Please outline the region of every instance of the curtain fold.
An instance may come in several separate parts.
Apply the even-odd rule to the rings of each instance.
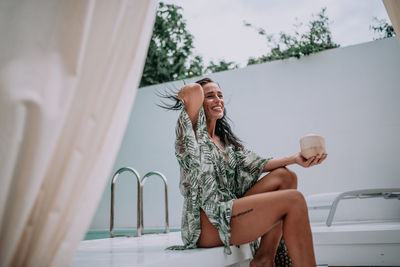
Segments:
[[[42,0],[38,1],[18,0],[5,0],[0,3],[0,33],[2,37],[0,53],[0,240],[0,266],[68,266],[75,249],[86,232],[110,174],[129,116],[141,75],[153,26],[157,2],[153,0],[79,0]]]
[[[396,33],[397,38],[399,41],[400,43],[400,1],[396,0],[382,0],[387,12],[390,19],[393,27]]]

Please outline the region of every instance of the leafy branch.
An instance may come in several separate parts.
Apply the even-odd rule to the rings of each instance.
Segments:
[[[298,58],[328,49],[340,47],[340,45],[333,42],[330,30],[329,29],[329,19],[325,13],[327,8],[323,8],[317,15],[313,15],[313,19],[308,24],[308,31],[302,34],[298,33],[302,24],[294,24],[295,31],[294,36],[283,32],[279,34],[278,42],[273,34],[267,34],[263,28],[258,28],[247,22],[244,22],[244,26],[256,29],[258,34],[266,37],[267,47],[271,47],[268,53],[257,58],[251,57],[248,61],[248,65],[289,58],[293,57]]]
[[[374,40],[384,39],[385,38],[389,38],[395,36],[396,34],[392,25],[388,23],[385,19],[379,19],[376,17],[374,17],[373,20],[374,25],[370,25],[370,30],[373,30],[374,34],[378,35],[378,37],[374,37]]]

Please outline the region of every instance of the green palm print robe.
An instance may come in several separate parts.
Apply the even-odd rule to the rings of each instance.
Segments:
[[[176,134],[175,153],[180,166],[181,173],[180,184],[180,190],[184,198],[181,232],[184,248],[195,248],[201,231],[200,220],[200,209],[204,211],[211,223],[218,229],[219,235],[225,247],[224,252],[230,255],[230,223],[233,201],[242,196],[256,183],[268,159],[264,159],[249,150],[236,150],[231,146],[226,146],[223,152],[218,148],[208,135],[204,111],[202,107],[196,124],[196,134],[194,133],[191,121],[184,108],[179,117],[176,128]],[[254,252],[258,244],[253,242],[252,251]]]

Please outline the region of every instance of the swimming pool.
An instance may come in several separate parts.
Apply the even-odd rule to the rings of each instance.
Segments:
[[[101,239],[110,238],[110,232],[107,230],[89,230],[85,235],[84,239],[82,240],[90,240]],[[138,231],[134,230],[114,230],[114,234],[119,234],[136,235]],[[145,233],[146,236],[147,232],[158,233],[163,233],[165,229],[146,229],[144,235]],[[168,231],[173,232],[178,232],[181,230],[178,228],[176,229],[171,229]]]

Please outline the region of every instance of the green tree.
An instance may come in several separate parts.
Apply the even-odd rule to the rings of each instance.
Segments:
[[[280,32],[278,41],[275,41],[274,35],[265,33],[267,32],[262,28],[256,28],[251,23],[245,22],[245,26],[255,28],[259,34],[266,37],[268,47],[271,47],[270,52],[257,58],[249,57],[248,65],[261,63],[271,61],[284,59],[292,57],[299,58],[303,56],[329,49],[339,47],[339,44],[334,43],[329,28],[329,20],[325,13],[326,8],[323,8],[317,15],[313,15],[313,19],[308,24],[308,30],[302,34],[299,33],[299,29],[303,24],[294,24],[296,34],[292,35]]]
[[[182,8],[176,5],[168,4],[160,2],[157,11],[154,27],[141,80],[140,87],[151,85],[202,74],[204,68],[201,56],[193,56],[193,51],[194,47],[193,42],[194,37],[186,30],[186,23],[181,13]]]
[[[181,12],[182,8],[176,5],[160,2],[157,10],[155,22],[141,81],[140,87],[191,77],[203,75],[205,72],[209,73],[238,68],[238,63],[222,60],[217,63],[212,62],[205,68],[203,58],[198,55],[194,55],[193,35],[188,32],[186,28],[186,23]]]
[[[370,30],[374,30],[374,34],[378,35],[378,37],[374,37],[374,40],[384,39],[385,38],[389,38],[395,36],[396,34],[392,25],[388,23],[385,19],[379,19],[376,17],[374,17],[373,19],[373,23],[375,24],[369,26]]]
[[[203,60],[201,56],[195,55],[197,56],[194,56],[193,60],[191,60],[188,70],[182,78],[192,77],[196,76],[200,76],[202,75],[204,71],[204,67]]]

